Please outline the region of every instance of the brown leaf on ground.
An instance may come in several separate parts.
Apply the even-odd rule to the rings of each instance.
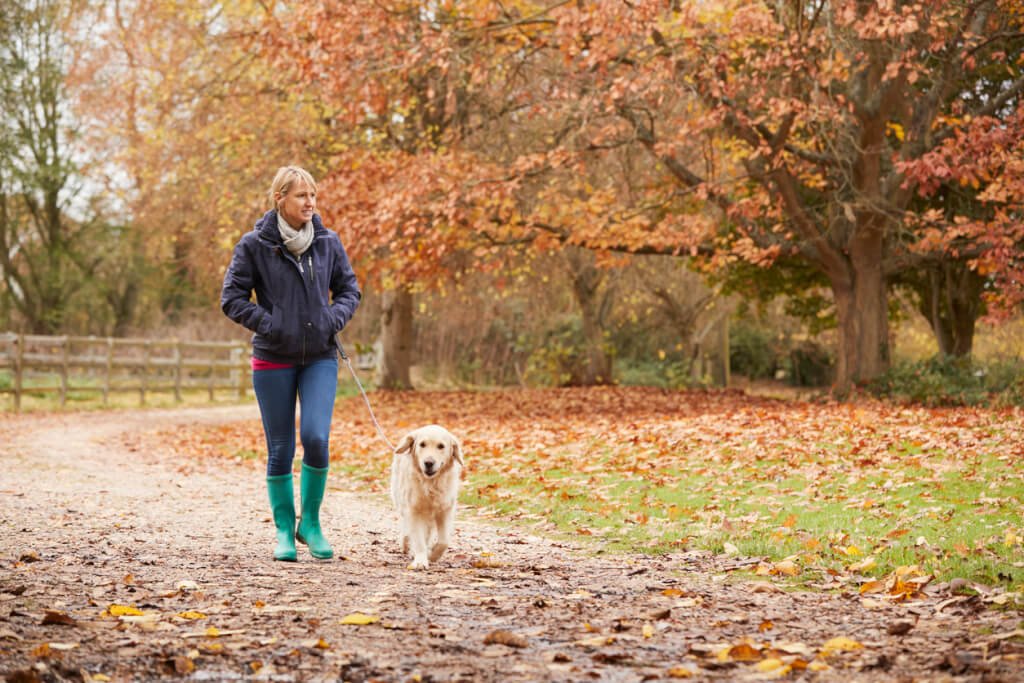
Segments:
[[[497,629],[487,634],[484,639],[484,644],[498,644],[516,648],[523,648],[528,647],[529,643],[525,638],[509,631],[501,629]]]
[[[77,625],[77,620],[62,612],[48,610],[40,623],[44,625],[62,625],[73,626]]]

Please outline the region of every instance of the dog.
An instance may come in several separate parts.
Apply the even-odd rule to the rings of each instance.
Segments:
[[[399,517],[399,545],[403,554],[412,553],[412,560],[409,569],[424,569],[438,560],[448,547],[452,532],[459,485],[464,467],[460,442],[446,429],[437,425],[427,425],[408,433],[395,450],[392,463],[390,487],[391,498]]]

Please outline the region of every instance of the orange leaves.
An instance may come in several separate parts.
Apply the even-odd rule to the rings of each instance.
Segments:
[[[922,589],[934,578],[920,571],[917,565],[897,567],[885,580],[870,580],[861,585],[859,591],[861,595],[870,595],[883,598],[891,602],[900,602],[910,599],[923,597]]]

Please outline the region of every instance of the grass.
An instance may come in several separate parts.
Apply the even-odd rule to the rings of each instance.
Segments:
[[[962,577],[988,585],[1002,584],[1010,590],[1024,589],[1024,557],[1020,542],[1024,489],[1018,464],[1004,457],[978,457],[966,470],[954,469],[932,476],[949,455],[938,450],[923,460],[918,446],[904,445],[892,450],[887,463],[874,465],[869,471],[841,466],[842,453],[823,443],[815,474],[798,474],[782,460],[767,460],[732,468],[729,477],[708,468],[701,451],[677,450],[675,466],[640,476],[622,469],[632,458],[606,453],[598,460],[604,475],[549,468],[531,476],[470,475],[461,502],[491,516],[582,541],[599,541],[602,551],[672,552],[682,548],[701,548],[723,553],[729,543],[742,555],[765,556],[771,563],[795,557],[801,566],[831,573],[855,573],[865,578],[884,578],[900,567],[915,566],[941,580]],[[835,477],[820,478],[822,471],[835,471]]]

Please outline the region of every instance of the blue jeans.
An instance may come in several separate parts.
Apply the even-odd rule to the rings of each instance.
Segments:
[[[304,453],[303,462],[310,467],[325,468],[329,465],[329,435],[337,385],[338,362],[336,358],[284,368],[253,371],[253,386],[260,409],[268,450],[267,476],[278,476],[291,473],[296,445],[295,419],[296,397],[301,406],[299,435]]]

